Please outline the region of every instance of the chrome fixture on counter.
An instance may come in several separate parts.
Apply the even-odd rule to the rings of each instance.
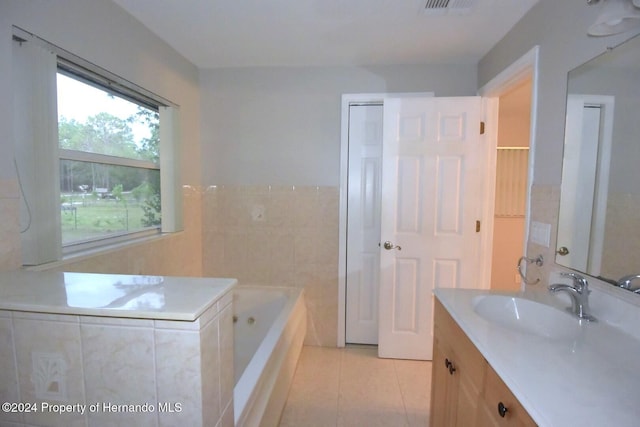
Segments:
[[[572,303],[572,307],[568,309],[580,319],[590,321],[595,321],[596,319],[589,314],[589,307],[588,300],[589,290],[587,281],[584,277],[574,273],[566,273],[562,272],[560,276],[564,277],[571,278],[573,282],[571,285],[563,284],[553,284],[548,287],[549,291],[553,293],[564,291],[568,293],[571,298]]]
[[[632,292],[640,294],[640,279],[640,274],[632,274],[623,277],[617,281],[616,285],[619,287],[632,291]],[[634,288],[631,283],[635,281],[638,280],[638,286]]]

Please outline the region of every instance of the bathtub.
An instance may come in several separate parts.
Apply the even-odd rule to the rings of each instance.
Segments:
[[[236,426],[277,426],[286,401],[289,389],[305,336],[307,315],[303,291],[298,289],[254,287],[239,287],[234,290],[234,364],[235,376],[234,399],[234,417]]]

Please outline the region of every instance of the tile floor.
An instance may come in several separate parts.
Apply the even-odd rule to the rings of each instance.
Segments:
[[[383,359],[377,358],[377,348],[366,346],[349,346],[343,349],[307,346],[303,348],[279,427],[358,427],[362,426],[399,427],[428,426],[431,374],[431,362]]]

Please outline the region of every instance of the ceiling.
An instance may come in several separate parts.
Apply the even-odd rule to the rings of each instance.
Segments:
[[[113,0],[199,68],[270,66],[350,66],[404,64],[475,64],[503,37],[538,0],[267,0]],[[424,6],[427,1],[447,6],[426,12]]]

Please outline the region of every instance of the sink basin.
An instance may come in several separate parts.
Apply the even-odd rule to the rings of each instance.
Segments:
[[[562,339],[576,337],[580,331],[580,324],[578,320],[567,313],[554,307],[528,299],[505,295],[483,295],[475,297],[473,301],[474,311],[487,321],[517,332],[553,339]]]

